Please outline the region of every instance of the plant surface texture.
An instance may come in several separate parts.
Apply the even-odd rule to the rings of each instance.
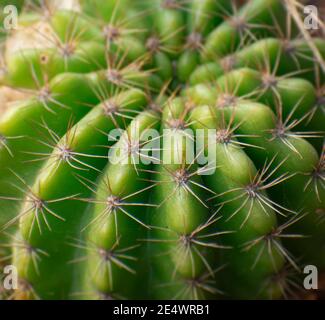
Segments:
[[[303,297],[306,291],[306,266],[317,272],[319,284],[325,265],[325,26],[315,13],[306,12],[306,3],[294,0],[103,0],[53,1],[0,1],[0,275],[8,264],[15,268],[18,286],[11,291],[1,284],[5,274],[0,276],[0,299],[28,300],[131,299],[295,299]]]

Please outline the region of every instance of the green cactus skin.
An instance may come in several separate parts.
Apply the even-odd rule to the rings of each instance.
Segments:
[[[147,193],[152,187],[145,179],[149,178],[146,165],[136,162],[137,158],[142,155],[141,151],[141,145],[137,147],[139,137],[141,143],[147,129],[154,129],[159,124],[159,118],[157,114],[151,111],[142,111],[131,123],[128,129],[114,146],[117,151],[112,156],[112,163],[108,164],[99,180],[93,207],[87,215],[86,221],[87,241],[81,256],[86,256],[86,270],[82,272],[84,287],[76,292],[83,292],[81,295],[89,299],[97,299],[101,297],[111,298],[118,297],[138,299],[145,296],[147,283],[141,275],[145,277],[144,272],[144,245],[135,245],[138,239],[145,239],[148,227],[145,207],[150,205],[146,203],[148,198]],[[124,164],[119,163],[122,157]],[[90,184],[89,188],[94,187]]]
[[[44,84],[44,78],[51,79],[56,75],[65,72],[87,73],[97,69],[105,68],[105,46],[94,42],[84,42],[74,49],[73,55],[68,54],[65,58],[64,53],[59,52],[57,48],[41,49],[27,49],[22,52],[18,52],[13,55],[7,63],[9,77],[4,80],[8,85],[29,88],[34,88],[38,85],[40,86]]]
[[[319,78],[320,82],[324,81],[323,74],[319,69],[316,74],[314,61],[309,61],[308,56],[312,55],[307,43],[303,40],[293,40],[285,41],[275,38],[265,38],[259,40],[240,49],[236,52],[233,52],[214,61],[204,63],[191,73],[190,82],[193,85],[200,83],[216,81],[220,75],[233,69],[246,67],[262,71],[274,72],[277,76],[290,75],[295,75],[303,78],[315,84],[315,79]],[[319,38],[313,38],[314,43],[323,58],[325,57],[325,43],[323,39]]]
[[[271,107],[275,113],[281,112],[284,120],[288,118],[292,121],[296,119],[300,120],[297,124],[297,130],[308,131],[306,125],[309,120],[307,116],[311,113],[317,100],[317,96],[314,86],[308,81],[301,78],[290,77],[292,78],[278,77],[270,72],[261,72],[247,68],[240,68],[229,72],[221,76],[215,81],[199,83],[187,89],[184,93],[190,100],[197,104],[203,104],[205,103],[221,107],[230,102],[235,101],[237,96],[243,99],[253,99],[258,101]],[[321,122],[322,118],[315,120],[315,127],[318,121]]]
[[[273,194],[273,198],[298,214],[303,214],[306,209],[297,206],[297,196],[301,195],[302,199],[305,192],[304,187],[308,182],[311,174],[318,165],[319,159],[317,152],[312,145],[298,135],[292,134],[288,130],[278,126],[270,130],[263,139],[250,138],[244,139],[245,142],[265,148],[264,157],[266,152],[268,159],[274,159],[273,166],[277,168],[277,176],[286,178],[279,186],[274,186],[269,194]],[[253,150],[250,154],[253,160],[261,165],[262,160],[261,155],[262,151],[258,150]],[[314,259],[323,259],[323,254],[319,252],[317,248],[313,253]],[[245,134],[254,134],[255,130],[250,132],[244,123],[239,132],[245,131]],[[241,118],[240,112],[238,112],[238,122],[241,122],[246,117],[243,113]],[[315,190],[309,190],[309,197],[315,198]],[[324,241],[321,236],[317,246],[322,247]],[[310,212],[311,217],[317,218],[316,212]],[[318,201],[316,206],[321,209],[323,205]],[[314,232],[317,233],[318,225],[314,225]],[[249,112],[247,109],[242,112]],[[315,203],[310,210],[315,207]]]
[[[209,231],[215,233],[219,230],[215,225],[216,219],[204,203],[205,194],[208,189],[203,185],[195,164],[185,165],[186,149],[186,143],[191,143],[186,132],[182,127],[186,121],[185,116],[187,112],[182,99],[178,98],[165,105],[163,115],[163,129],[171,129],[165,135],[170,137],[164,145],[162,159],[165,164],[164,159],[177,159],[177,163],[157,165],[155,180],[158,184],[154,193],[154,201],[159,208],[150,214],[151,220],[150,225],[154,226],[149,239],[151,255],[153,255],[152,295],[156,298],[165,299],[194,299],[211,298],[220,295],[219,291],[216,285],[215,274],[218,270],[216,258],[214,252],[220,247],[211,235],[209,240]],[[163,286],[165,290],[161,290],[159,286]]]
[[[223,67],[219,64],[221,63],[213,62],[209,62],[211,63],[206,63],[199,66],[194,70],[190,76],[189,80],[190,86],[194,86],[201,83],[210,83],[216,81],[224,72]]]
[[[141,138],[146,130],[155,128],[159,122],[159,116],[151,111],[143,111],[131,122],[130,126],[114,147],[121,152],[118,155],[114,153],[111,157],[116,157],[115,161],[106,167],[99,181],[93,206],[85,219],[87,238],[86,244],[81,251],[86,251],[80,253],[82,257],[86,256],[85,270],[81,274],[83,286],[79,291],[83,297],[91,299],[120,297],[138,299],[145,296],[147,289],[147,282],[138,275],[144,273],[145,259],[143,246],[135,245],[138,239],[145,239],[148,226],[143,208],[150,205],[146,204],[147,198],[146,191],[152,188],[149,183],[145,181],[149,174],[144,171],[146,166],[136,163],[135,159],[141,154],[141,150],[132,149],[138,142],[137,137],[138,132]],[[118,160],[123,159],[123,164]]]
[[[0,289],[0,299],[271,299],[296,298],[296,287],[302,285],[302,268],[313,263],[322,273],[325,268],[324,67],[319,60],[325,57],[325,40],[320,36],[304,37],[283,0],[248,0],[245,4],[224,0],[112,0],[101,1],[77,0],[76,6],[66,7],[65,3],[45,2],[26,5],[19,1],[19,30],[0,30],[0,104],[3,88],[27,94],[21,101],[15,101],[0,117],[0,268],[9,263],[18,268],[19,288],[11,293]],[[201,162],[201,157],[216,156],[207,164]],[[157,135],[146,135],[148,129],[156,129]],[[112,139],[112,129],[120,133]]]
[[[174,1],[158,0],[153,2],[154,6],[156,1],[157,11],[155,9],[154,19],[155,25],[158,35],[162,38],[168,37],[165,42],[166,47],[172,50],[176,50],[182,46],[185,32],[185,14],[183,10],[179,10],[180,4]],[[171,56],[176,56],[172,52]]]
[[[87,20],[83,19],[74,12],[64,11],[59,11],[51,17],[49,24],[49,30],[48,34],[40,35],[40,41],[44,42],[44,48],[31,48],[15,51],[8,58],[6,62],[7,73],[1,81],[12,86],[31,88],[36,88],[45,84],[45,81],[51,80],[54,76],[63,72],[72,72],[85,73],[105,68],[106,64],[105,57],[105,48],[103,38],[93,26]]]
[[[266,159],[274,159],[273,166],[277,168],[277,175],[295,175],[287,181],[283,181],[279,187],[275,187],[270,192],[275,194],[275,199],[279,200],[294,211],[304,208],[302,203],[309,203],[305,199],[311,198],[308,208],[312,210],[308,219],[312,221],[319,220],[316,212],[323,212],[322,194],[317,197],[316,189],[309,188],[308,196],[304,195],[306,191],[303,186],[306,186],[316,169],[323,170],[319,164],[323,160],[319,160],[316,150],[304,139],[290,132],[283,124],[284,119],[291,120],[286,124],[290,126],[290,121],[294,121],[296,115],[298,120],[307,112],[311,110],[315,101],[315,91],[308,81],[292,78],[279,81],[278,85],[281,89],[281,81],[285,81],[282,90],[277,90],[282,102],[282,117],[278,119],[272,114],[259,117],[262,108],[257,105],[249,107],[248,103],[243,100],[229,100],[231,105],[222,105],[229,120],[234,113],[235,123],[241,124],[237,133],[249,136],[239,139],[244,143],[265,149],[263,150],[252,148],[247,151],[257,165],[262,166]],[[248,69],[239,69],[220,77],[217,81],[217,87],[219,91],[211,92],[211,86],[205,85],[197,85],[188,96],[194,97],[196,102],[214,105],[219,101],[218,97],[224,92],[233,92],[236,87],[236,95],[250,94],[260,87],[260,83],[256,81],[256,73]],[[302,234],[310,234],[312,229],[315,234],[319,233],[319,224],[314,224],[313,228],[310,227],[311,223],[306,223],[306,229],[303,233],[303,227],[299,228]],[[300,91],[305,93],[297,97],[295,90],[299,88],[297,84],[304,84],[305,90]],[[318,263],[324,259],[318,251],[311,254]],[[260,125],[256,128],[249,126],[249,122],[257,122],[257,117]],[[321,235],[318,239],[318,245],[322,248],[323,242]],[[316,177],[316,184],[320,183],[322,171],[321,175]],[[297,195],[304,200],[297,205]],[[273,124],[265,122],[266,119],[273,120]],[[254,113],[254,119],[246,119]],[[304,111],[298,116],[299,108]],[[203,110],[197,109],[199,115]],[[292,86],[286,85],[292,81]],[[261,131],[264,136],[261,140]],[[304,101],[306,97],[312,98]],[[252,137],[258,134],[258,138]],[[251,74],[255,77],[246,76]],[[237,111],[233,110],[234,105]],[[309,137],[308,132],[305,137]],[[296,110],[296,114],[292,113]]]
[[[273,239],[268,237],[277,227],[277,220],[273,206],[263,187],[263,179],[268,175],[264,171],[264,177],[258,173],[252,161],[240,147],[240,143],[236,138],[236,134],[222,125],[222,111],[217,114],[207,106],[203,106],[192,110],[191,119],[195,124],[195,129],[216,129],[215,141],[207,142],[205,146],[215,145],[218,165],[214,174],[205,176],[205,184],[216,193],[216,204],[220,206],[221,221],[220,223],[223,230],[232,231],[224,240],[225,244],[233,246],[235,249],[224,254],[225,261],[231,261],[231,266],[226,272],[225,285],[229,295],[242,298],[270,297],[275,298],[281,296],[281,290],[277,288],[277,284],[266,281],[283,268],[284,256],[270,240],[270,251],[264,250],[268,240]],[[265,107],[264,117],[272,112]],[[255,245],[249,246],[257,239],[261,239]],[[243,243],[248,246],[250,250],[244,250]],[[234,276],[236,280],[235,286],[231,280]],[[261,289],[261,283],[265,283],[265,287]],[[260,251],[260,256],[256,253]]]
[[[315,82],[315,66],[313,61],[309,61],[307,57],[312,54],[305,40],[282,41],[279,39],[271,38],[267,38],[258,41],[244,48],[234,55],[233,60],[233,67],[243,67],[260,68],[266,65],[268,67],[272,70],[276,70],[278,75],[290,74],[292,72],[297,72],[298,75],[312,82]],[[323,58],[325,57],[325,44],[324,39],[314,38],[313,41]],[[321,78],[323,81],[323,74],[321,74]]]
[[[71,121],[78,121],[88,112],[90,107],[108,98],[116,90],[135,83],[141,87],[147,87],[148,75],[137,70],[137,66],[123,67],[118,71],[114,66],[105,70],[86,74],[64,73],[55,77],[48,85],[40,89],[31,100],[20,103],[8,112],[0,121],[0,132],[5,145],[0,149],[1,179],[0,184],[6,192],[1,209],[0,221],[4,224],[16,213],[19,208],[10,204],[10,200],[4,199],[8,197],[20,197],[22,193],[17,186],[17,175],[22,178],[29,184],[33,183],[35,176],[45,159],[44,154],[50,152],[53,147],[53,131],[56,137],[61,137],[66,131]],[[119,76],[119,82],[115,81],[111,74]],[[26,169],[25,160],[29,164]],[[17,161],[11,162],[14,157]]]
[[[275,0],[262,1],[260,0],[253,0],[255,1],[250,1],[237,12],[236,12],[208,35],[203,48],[202,59],[204,63],[213,60],[223,57],[236,50],[241,44],[241,42],[245,40],[245,36],[254,37],[252,38],[258,37],[258,33],[262,30],[257,26],[270,26],[276,23],[277,19],[281,20],[281,15],[285,12],[281,1]],[[277,12],[277,16],[276,18],[269,12]],[[267,35],[267,28],[263,28],[263,33]]]
[[[105,68],[109,64],[106,52],[107,46],[112,53],[115,52],[123,57],[122,62],[124,66],[144,56],[146,52],[145,46],[132,33],[128,34],[127,30],[123,30],[119,23],[114,21],[117,25],[111,24],[104,24],[101,29],[94,27],[93,20],[82,17],[74,12],[68,11],[59,11],[54,13],[49,22],[50,33],[43,36],[44,48],[33,48],[16,51],[5,61],[6,65],[6,74],[0,81],[7,85],[29,88],[36,88],[45,84],[45,81],[51,80],[54,76],[63,72],[70,72],[87,73]],[[132,51],[128,49],[132,46]]]
[[[27,282],[40,295],[45,298],[59,299],[67,296],[70,289],[72,267],[68,263],[73,257],[73,247],[67,245],[69,237],[76,238],[80,232],[78,223],[82,218],[82,213],[86,206],[83,202],[70,201],[63,204],[59,199],[69,199],[80,194],[87,197],[89,190],[78,180],[78,176],[90,180],[96,179],[98,172],[104,166],[106,149],[94,145],[104,145],[107,139],[104,133],[110,131],[118,125],[123,126],[124,121],[127,122],[127,115],[132,115],[132,110],[138,110],[145,105],[145,95],[140,91],[135,89],[125,92],[97,106],[90,112],[58,142],[57,148],[53,150],[52,155],[41,171],[31,190],[33,195],[31,201],[27,199],[19,216],[20,220],[19,233],[23,240],[31,247],[32,251],[20,247],[14,248],[14,263],[17,267],[20,278]],[[36,268],[31,252],[37,249],[43,250],[48,255],[41,260]],[[113,103],[122,116],[116,115],[114,120],[114,110],[106,109]],[[55,275],[50,271],[55,267]],[[46,281],[41,278],[46,277]]]
[[[85,14],[99,18],[107,22],[111,21],[114,13],[118,18],[125,18],[127,12],[131,5],[132,6],[131,1],[127,0],[117,0],[107,1],[103,2],[98,0],[93,1],[85,0],[81,0],[80,3],[82,7]]]
[[[91,104],[95,105],[99,102],[99,98],[93,90],[88,76],[79,74],[65,73],[55,77],[48,86],[37,92],[35,96],[25,101],[16,104],[6,115],[1,118],[0,125],[1,136],[4,140],[5,147],[0,148],[1,196],[12,197],[21,197],[22,193],[19,186],[19,179],[17,179],[17,175],[23,179],[29,184],[33,182],[38,171],[44,161],[44,154],[51,152],[53,141],[50,134],[52,130],[58,138],[64,135],[70,124],[79,120],[88,112]],[[13,206],[11,201],[3,200],[1,204],[0,215],[1,226],[4,224],[18,212],[20,206]],[[6,189],[6,194],[2,191]]]
[[[230,10],[230,1],[221,1],[217,2],[212,0],[203,0],[205,1],[192,0],[189,5],[189,12],[187,24],[187,37],[184,51],[178,59],[177,68],[177,72],[178,78],[182,83],[186,83],[189,77],[195,68],[200,62],[200,57],[203,45],[203,39],[214,27],[220,23],[222,14]]]

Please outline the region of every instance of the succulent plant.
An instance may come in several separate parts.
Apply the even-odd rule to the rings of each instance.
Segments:
[[[0,117],[0,265],[12,265],[18,269],[18,288],[11,292],[0,290],[3,299],[239,299],[244,298],[275,299],[296,297],[302,282],[302,268],[313,263],[320,272],[325,270],[325,183],[324,110],[325,40],[322,36],[323,24],[318,35],[301,29],[300,3],[297,7],[289,0],[250,0],[245,2],[221,0],[82,0],[78,1],[25,1],[20,10],[18,30],[3,30],[0,82],[14,97]]]

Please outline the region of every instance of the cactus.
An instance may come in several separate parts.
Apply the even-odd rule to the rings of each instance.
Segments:
[[[17,268],[19,289],[9,292],[0,288],[0,298],[29,300],[40,299],[267,299],[296,298],[302,292],[302,266],[313,263],[320,272],[325,271],[325,184],[324,109],[325,41],[321,34],[310,34],[300,29],[299,16],[289,0],[249,0],[244,3],[220,0],[124,0],[96,1],[81,0],[64,2],[20,1],[18,30],[1,30],[0,86],[19,93],[0,115],[0,267],[11,264]]]

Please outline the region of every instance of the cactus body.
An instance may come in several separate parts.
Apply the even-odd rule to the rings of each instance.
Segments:
[[[313,35],[301,30],[286,0],[249,0],[244,3],[222,0],[130,0],[98,1],[79,0],[65,2],[17,3],[20,14],[18,30],[0,30],[0,103],[3,87],[23,94],[2,112],[0,104],[0,267],[10,263],[18,269],[19,288],[12,292],[0,289],[0,298],[27,299],[271,299],[295,298],[302,281],[302,267],[312,263],[321,272],[325,270],[324,76],[325,41],[321,34]]]

